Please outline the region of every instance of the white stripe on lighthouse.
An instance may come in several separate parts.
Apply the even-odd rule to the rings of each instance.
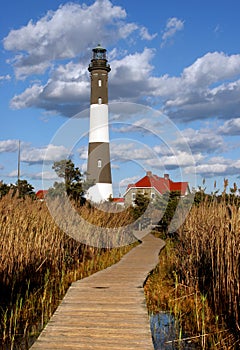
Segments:
[[[90,107],[90,124],[89,139],[89,143],[96,142],[109,142],[109,137],[108,116],[108,105],[104,104],[91,104]]]

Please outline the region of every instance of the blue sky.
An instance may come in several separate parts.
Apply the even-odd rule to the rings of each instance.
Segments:
[[[150,0],[146,2],[118,0],[74,1],[55,1],[10,0],[3,3],[0,18],[1,51],[0,62],[1,125],[0,142],[0,179],[6,183],[15,183],[17,179],[17,162],[18,140],[21,140],[21,178],[29,181],[36,189],[51,186],[56,176],[50,169],[54,161],[71,156],[75,164],[85,171],[90,89],[89,75],[87,68],[91,58],[91,49],[99,43],[108,49],[108,58],[112,69],[109,75],[109,97],[112,168],[115,195],[123,193],[126,185],[142,177],[148,169],[161,176],[167,172],[174,181],[189,181],[191,187],[201,186],[204,178],[208,191],[212,191],[214,182],[221,191],[224,177],[228,179],[231,187],[235,181],[240,188],[239,172],[240,168],[239,150],[240,120],[240,48],[239,44],[240,24],[239,20],[240,4],[238,0],[207,1],[177,0],[162,1]]]

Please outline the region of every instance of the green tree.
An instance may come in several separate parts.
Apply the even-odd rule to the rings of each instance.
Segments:
[[[34,187],[30,184],[29,184],[27,180],[18,180],[16,183],[16,185],[11,185],[12,190],[13,188],[13,193],[14,195],[17,194],[19,198],[24,198],[25,196],[29,196],[33,197],[35,196]]]
[[[65,183],[63,182],[54,182],[53,187],[49,188],[48,193],[47,191],[47,196],[51,197],[52,198],[59,197],[64,195],[66,190],[65,187]]]
[[[165,209],[164,213],[161,219],[158,224],[159,229],[164,233],[166,234],[168,232],[168,228],[173,218],[180,199],[181,194],[180,191],[170,191],[172,192],[167,192],[163,194],[162,201],[162,208]],[[161,199],[160,202],[158,203],[161,203]],[[166,203],[167,200],[167,205]]]
[[[70,160],[63,160],[59,161],[55,161],[53,167],[52,167],[60,178],[63,178],[64,182],[63,183],[55,182],[53,188],[49,190],[49,195],[62,195],[66,191],[67,195],[74,200],[83,202],[83,196],[84,192],[83,187],[82,175],[78,167],[75,167],[74,163]]]
[[[0,182],[0,198],[1,198],[6,195],[9,191],[10,190],[10,186],[6,184],[1,181]]]
[[[147,194],[137,193],[134,202],[135,205],[132,210],[133,210],[133,216],[135,220],[142,216],[146,210],[149,204],[150,200],[149,196],[145,195]]]
[[[63,178],[66,186],[66,188],[74,183],[80,183],[82,180],[82,175],[78,167],[75,167],[74,162],[73,164],[72,160],[60,160],[62,161],[58,161],[54,162],[54,164],[52,168],[54,169],[59,177]]]

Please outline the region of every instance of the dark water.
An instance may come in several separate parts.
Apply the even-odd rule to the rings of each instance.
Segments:
[[[197,349],[191,341],[176,341],[179,337],[179,332],[177,323],[172,315],[168,313],[162,312],[155,315],[152,315],[150,319],[150,323],[153,340],[154,348],[156,350],[193,350]]]

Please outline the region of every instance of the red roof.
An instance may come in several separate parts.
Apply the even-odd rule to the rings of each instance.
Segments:
[[[118,203],[124,203],[124,198],[113,198],[113,202]]]
[[[129,184],[127,190],[127,191],[131,188],[152,188],[152,187],[161,194],[162,194],[168,191],[180,191],[182,195],[185,195],[187,190],[188,190],[188,182],[174,182],[170,179],[168,174],[165,174],[163,178],[153,174],[151,172],[147,172],[147,175],[145,176],[134,184]]]
[[[44,198],[48,191],[46,190],[40,190],[36,192],[36,197],[39,199],[44,199]]]

